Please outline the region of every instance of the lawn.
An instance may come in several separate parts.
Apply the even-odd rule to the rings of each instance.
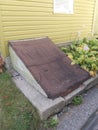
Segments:
[[[13,82],[12,83],[11,78],[7,72],[3,72],[5,73],[0,74],[0,130],[38,130],[39,128],[38,129],[40,122],[40,120],[35,108],[33,108],[33,107],[30,103],[25,97],[17,88]]]

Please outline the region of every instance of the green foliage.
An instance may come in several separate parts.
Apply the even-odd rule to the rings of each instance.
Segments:
[[[44,123],[44,128],[51,128],[49,127],[54,128],[57,126],[58,122],[58,120],[54,118],[51,118],[46,121],[44,121],[43,125]]]
[[[13,82],[12,83],[11,78],[8,73],[4,72],[5,73],[0,74],[0,130],[38,130],[38,128],[40,124],[40,119],[36,110],[32,105],[26,98],[17,88]]]
[[[72,63],[72,65],[77,64],[79,65],[84,69],[89,72],[91,76],[95,76],[97,74],[98,70],[98,40],[95,39],[89,40],[85,38],[84,39],[80,41],[76,41],[71,44],[68,48],[63,47],[61,48],[68,56],[72,61],[71,65]]]
[[[74,97],[72,101],[72,104],[76,105],[80,105],[83,101],[82,96],[80,95],[75,97]]]

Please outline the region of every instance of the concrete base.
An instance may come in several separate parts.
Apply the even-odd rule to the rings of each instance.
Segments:
[[[11,61],[13,68],[17,71],[24,77],[26,81],[34,87],[35,87],[36,90],[40,92],[40,93],[46,97],[47,97],[47,95],[40,85],[35,79],[34,77],[25,65],[22,61],[17,55],[14,50],[10,47],[9,46],[10,58],[11,56]]]
[[[69,104],[72,100],[74,96],[79,95],[79,94],[84,92],[86,90],[98,84],[98,75],[94,77],[91,78],[83,83],[80,87],[69,94],[63,98],[61,97],[59,97],[54,100],[48,98],[35,89],[32,85],[28,84],[22,76],[13,69],[12,70],[12,65],[10,61],[10,57],[9,57],[5,59],[6,63],[6,67],[12,76],[12,79],[16,85],[27,98],[38,111],[39,114],[41,119],[44,120],[48,118],[50,116],[61,111],[65,105]]]
[[[59,112],[60,111],[61,111],[65,104],[64,98],[61,97],[57,98],[54,100],[48,98],[43,95],[32,86],[26,82],[22,76],[21,76],[16,72],[12,70],[12,71],[9,72],[12,74],[12,77],[13,75],[12,79],[16,85],[28,99],[32,104],[38,111],[40,118],[43,120],[47,119],[49,116]]]
[[[90,79],[83,83],[79,88],[75,90],[71,93],[67,95],[67,96],[63,98],[61,97],[57,98],[54,100],[50,99],[46,97],[40,93],[32,86],[26,82],[24,78],[15,71],[14,70],[10,70],[11,75],[13,76],[12,79],[16,85],[28,99],[32,104],[38,111],[39,115],[41,119],[41,120],[45,120],[50,116],[61,111],[65,105],[69,104],[73,98],[75,96],[92,87],[96,85],[97,83],[98,85],[98,74],[97,76]]]

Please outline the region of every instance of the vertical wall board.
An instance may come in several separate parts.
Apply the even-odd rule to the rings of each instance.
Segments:
[[[94,36],[98,38],[98,0],[96,0],[96,4],[95,8],[94,19],[93,32]]]
[[[1,13],[2,19],[2,27],[3,35],[2,37],[3,41],[2,43],[5,48],[4,50],[3,48],[3,53],[5,56],[5,51],[6,49],[6,56],[8,55],[8,51],[7,44],[9,40],[22,39],[29,38],[33,38],[47,36],[55,43],[57,44],[60,43],[68,42],[72,40],[74,40],[79,37],[81,38],[86,37],[90,37],[90,36],[92,32],[93,23],[92,22],[94,17],[94,13],[95,1],[97,0],[74,0],[74,14],[58,14],[53,12],[53,0],[47,0],[49,1],[43,0],[0,0]]]

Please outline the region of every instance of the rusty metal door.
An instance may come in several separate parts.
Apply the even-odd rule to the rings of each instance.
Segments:
[[[10,42],[10,45],[16,53],[24,63],[25,65],[32,74],[38,83],[43,89],[45,91],[49,98],[55,98],[60,96],[64,96],[71,92],[80,86],[83,82],[89,78],[89,73],[84,70],[77,65],[71,65],[71,60],[55,45],[52,42],[49,38],[42,38],[44,39],[30,40],[24,41],[20,41]]]

